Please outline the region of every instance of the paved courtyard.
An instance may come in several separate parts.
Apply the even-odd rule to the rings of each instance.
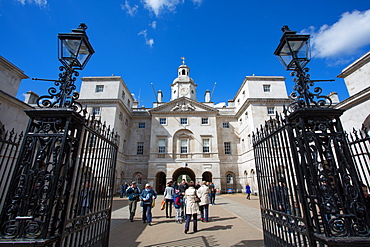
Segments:
[[[255,247],[264,246],[258,197],[252,195],[250,200],[246,200],[244,194],[229,194],[221,195],[216,197],[216,205],[210,205],[210,222],[206,223],[198,221],[198,233],[192,233],[192,223],[188,234],[184,234],[184,224],[176,224],[174,218],[165,218],[165,211],[161,211],[159,205],[164,195],[159,195],[156,201],[157,204],[153,210],[153,225],[149,226],[141,221],[141,208],[138,203],[137,212],[133,222],[128,221],[128,202],[126,198],[114,198],[111,226],[110,239],[110,247],[129,246],[246,246]]]

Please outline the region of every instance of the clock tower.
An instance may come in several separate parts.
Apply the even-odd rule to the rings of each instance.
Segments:
[[[196,89],[197,85],[194,83],[193,79],[189,77],[190,72],[190,68],[185,64],[185,58],[181,58],[183,59],[182,66],[181,64],[178,68],[178,76],[173,82],[171,85],[171,100],[174,100],[182,97],[186,97],[192,99],[192,100],[196,100]]]

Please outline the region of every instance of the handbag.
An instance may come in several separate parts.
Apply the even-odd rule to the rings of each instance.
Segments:
[[[195,202],[198,203],[202,200],[197,196],[195,196]]]
[[[160,209],[163,210],[165,209],[165,200],[162,200]]]
[[[151,206],[151,208],[154,208],[155,206],[155,199],[152,199]]]

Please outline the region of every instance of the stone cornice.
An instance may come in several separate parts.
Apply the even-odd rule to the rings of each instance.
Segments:
[[[80,99],[78,100],[77,100],[84,108],[86,104],[87,105],[91,106],[94,105],[98,105],[102,107],[110,105],[118,105],[123,109],[124,109],[126,113],[132,116],[132,112],[124,105],[120,99]]]
[[[370,86],[363,90],[335,105],[333,108],[347,110],[364,102],[370,100]]]
[[[190,103],[199,107],[200,108],[207,110],[205,111],[201,111],[198,113],[217,114],[218,110],[216,109],[201,103],[197,101],[195,101],[186,97],[183,97],[176,99],[166,103],[160,105],[148,111],[152,114],[158,113],[163,114],[187,114],[192,113],[194,114],[198,112],[199,111],[176,111],[162,112],[161,110],[169,106],[174,106],[179,103],[186,102]]]
[[[287,98],[248,98],[239,109],[235,116],[238,117],[252,104],[259,103],[257,104],[266,103],[275,103],[273,104],[279,103],[283,105],[287,105],[291,103],[292,101],[291,99]]]
[[[164,112],[150,112],[150,114],[154,116],[157,115],[205,115],[203,116],[210,115],[217,115],[217,112],[211,111],[170,111],[166,112],[162,111]]]
[[[348,76],[359,69],[360,68],[366,64],[370,62],[370,51],[364,55],[348,66],[344,69],[342,71],[337,77],[340,78],[344,78]]]
[[[33,109],[35,108],[22,101],[16,98],[1,90],[0,91],[0,98],[5,100],[8,103],[14,105],[18,108],[25,109]]]
[[[19,76],[20,79],[25,79],[30,78],[26,75],[25,75],[23,71],[13,64],[4,58],[5,57],[0,56],[0,65],[4,66],[4,67],[18,76]]]

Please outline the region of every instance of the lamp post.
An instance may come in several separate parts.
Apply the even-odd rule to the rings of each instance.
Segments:
[[[314,87],[314,93],[309,91],[310,86],[314,86],[314,81],[310,79],[310,75],[306,73],[310,70],[306,66],[310,60],[309,39],[311,35],[306,35],[296,34],[296,31],[291,31],[288,26],[283,26],[282,31],[284,32],[279,44],[274,53],[279,59],[287,71],[292,71],[290,76],[296,76],[293,81],[295,82],[294,91],[290,96],[295,101],[288,106],[288,111],[293,111],[298,108],[327,108],[331,106],[331,99],[326,96],[321,96],[322,89],[319,87]]]
[[[54,81],[55,86],[59,86],[59,91],[54,87],[49,88],[48,91],[49,95],[39,97],[37,102],[39,107],[48,108],[70,108],[79,113],[82,109],[81,104],[75,101],[79,98],[79,93],[75,91],[76,87],[74,83],[79,74],[77,70],[83,70],[91,57],[95,52],[90,43],[86,33],[87,26],[82,22],[77,29],[72,29],[72,33],[64,33],[58,34],[58,58],[62,65],[58,70],[62,71],[59,75],[59,80],[47,80],[50,81]]]

